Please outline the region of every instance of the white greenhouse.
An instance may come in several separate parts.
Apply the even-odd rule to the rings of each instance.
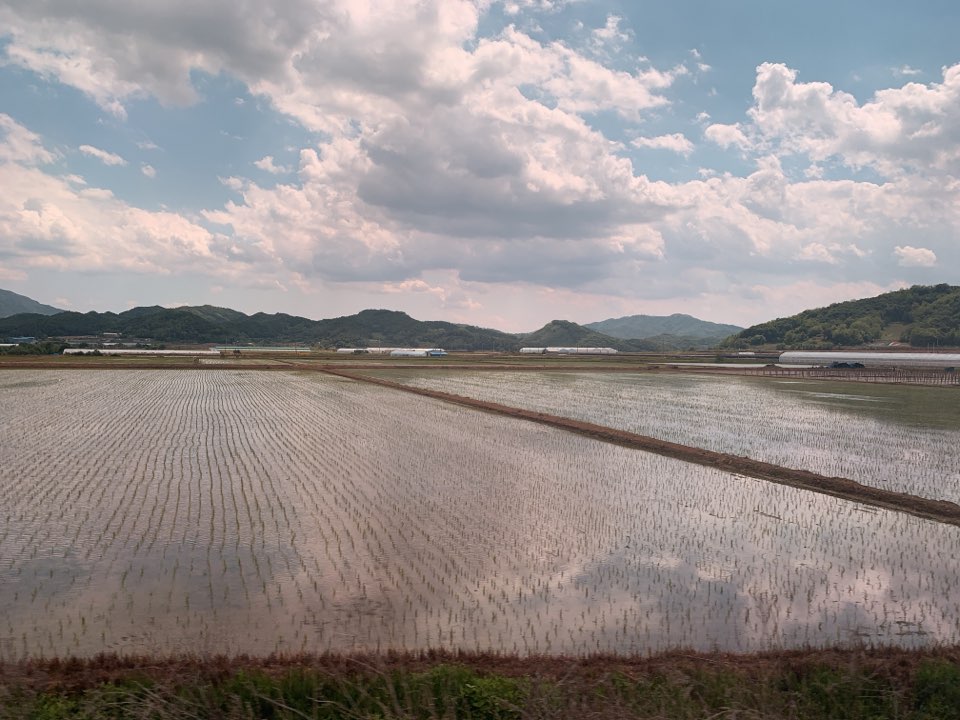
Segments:
[[[607,347],[548,347],[544,349],[546,353],[555,354],[599,355],[610,355],[615,354],[619,351],[615,349]]]
[[[862,367],[881,368],[928,369],[934,370],[960,367],[960,354],[907,352],[836,352],[791,351],[780,354],[779,363],[788,366],[805,365],[836,367]]]
[[[519,350],[520,354],[567,354],[590,355],[605,355],[616,354],[618,350],[607,347],[568,347],[552,346],[550,347],[523,347]]]

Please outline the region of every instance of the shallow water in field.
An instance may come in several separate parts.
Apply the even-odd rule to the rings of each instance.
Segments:
[[[913,646],[960,641],[960,570],[954,558],[960,529],[733,475],[579,437],[560,431],[321,374],[215,370],[0,371],[0,658],[104,652],[244,652],[456,648],[528,653],[652,652],[671,647],[736,650],[868,642]]]
[[[475,372],[397,371],[378,375],[396,381],[605,425],[657,438],[833,476],[846,477],[871,486],[960,503],[960,388],[926,387],[702,375],[602,373]]]

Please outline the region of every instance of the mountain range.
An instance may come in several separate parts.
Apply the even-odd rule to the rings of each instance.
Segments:
[[[159,306],[139,307],[120,313],[63,312],[8,291],[0,291],[0,316],[25,307],[29,311],[0,318],[0,337],[31,336],[43,339],[118,333],[126,338],[148,339],[155,343],[304,343],[323,347],[412,346],[443,347],[452,350],[515,350],[522,346],[569,346],[612,347],[622,351],[665,351],[694,348],[729,347],[825,348],[904,343],[917,347],[960,346],[960,287],[943,284],[934,286],[918,286],[865,299],[843,302],[739,330],[738,326],[709,323],[686,315],[656,316],[630,316],[581,325],[558,319],[531,333],[512,334],[493,329],[440,321],[419,321],[400,311],[370,309],[350,316],[317,320],[285,314],[246,313],[207,305],[164,308]]]
[[[710,337],[707,328],[715,326],[684,315],[686,336],[660,334],[651,339],[614,336],[568,321],[556,320],[531,333],[511,334],[492,329],[440,321],[419,321],[402,312],[387,310],[365,310],[353,315],[316,321],[292,315],[259,313],[248,315],[235,310],[207,305],[166,308],[159,306],[138,307],[121,313],[59,311],[10,292],[18,303],[9,305],[12,311],[25,306],[29,311],[0,317],[0,337],[29,336],[40,338],[98,336],[104,333],[117,333],[125,338],[138,338],[160,343],[259,343],[298,342],[328,347],[407,346],[433,346],[456,350],[472,349],[515,350],[522,346],[588,346],[611,347],[624,351],[678,349],[716,345],[722,337]],[[642,316],[654,330],[677,327],[669,318]]]

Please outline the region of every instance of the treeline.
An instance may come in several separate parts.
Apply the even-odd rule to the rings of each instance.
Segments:
[[[933,286],[917,286],[865,299],[839,303],[750,327],[724,341],[726,347],[744,347],[774,344],[796,349],[828,349],[840,346],[858,346],[885,339],[901,341],[915,347],[960,347],[960,287],[941,284]]]
[[[20,356],[60,354],[68,345],[67,343],[55,341],[45,341],[27,344],[20,344],[9,347],[0,347],[0,355]]]

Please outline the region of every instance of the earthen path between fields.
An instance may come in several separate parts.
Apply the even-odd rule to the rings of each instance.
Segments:
[[[874,507],[906,513],[928,520],[960,526],[960,505],[944,500],[937,500],[868,486],[846,478],[824,476],[813,472],[785,467],[740,456],[684,445],[609,427],[434,390],[406,385],[393,381],[326,366],[322,371],[328,374],[397,390],[494,413],[547,425],[596,439],[738,474],[836,497]]]

